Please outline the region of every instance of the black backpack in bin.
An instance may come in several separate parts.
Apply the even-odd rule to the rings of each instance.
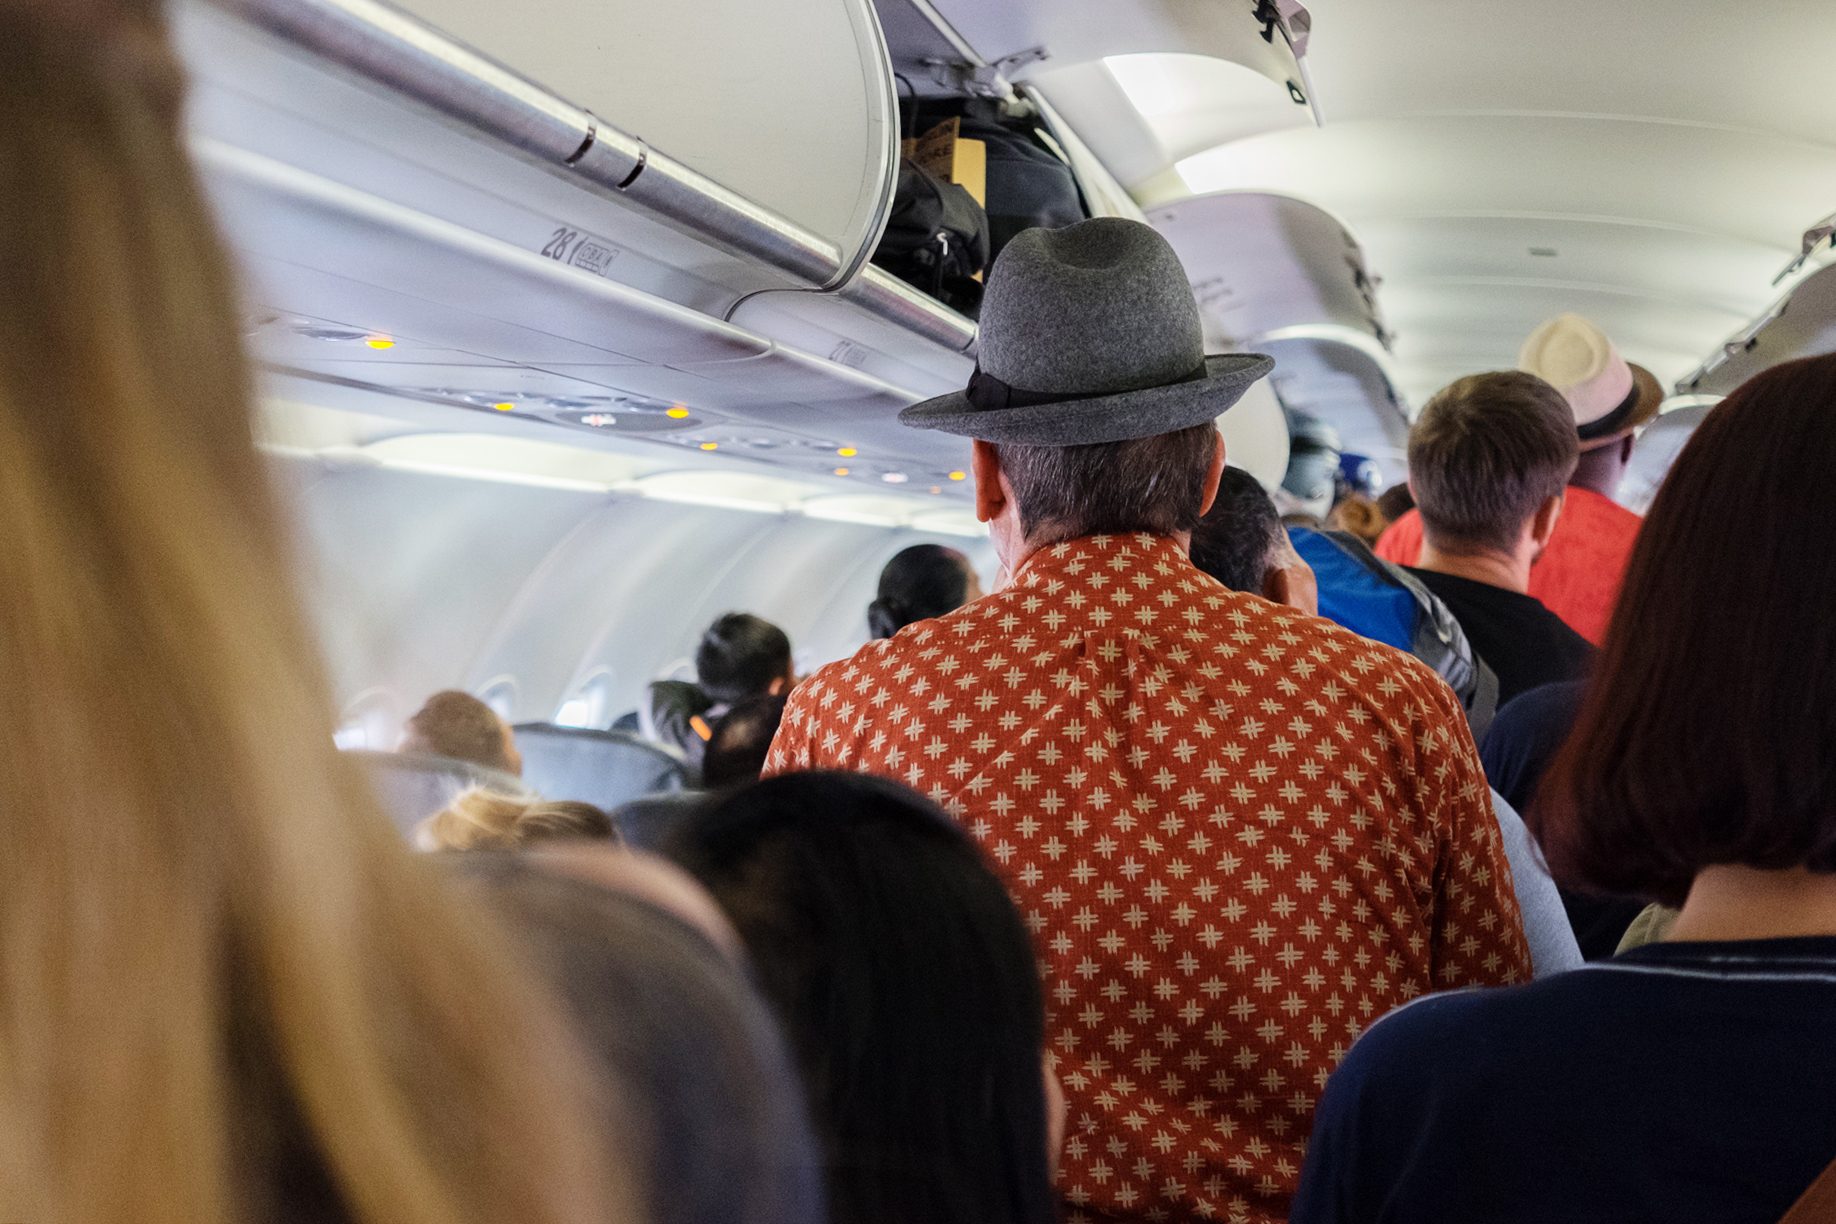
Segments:
[[[883,238],[873,257],[873,263],[971,318],[979,311],[983,285],[974,278],[987,270],[991,258],[988,216],[967,189],[936,177],[907,159],[901,159],[894,203]]]

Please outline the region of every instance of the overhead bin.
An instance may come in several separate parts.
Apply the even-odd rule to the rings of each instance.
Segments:
[[[1254,192],[1227,192],[1185,200],[1150,211],[1149,220],[1169,239],[1185,265],[1201,307],[1209,347],[1269,352],[1278,362],[1270,381],[1286,407],[1327,421],[1339,431],[1347,450],[1388,460],[1386,475],[1400,475],[1410,417],[1392,374],[1389,340],[1378,301],[1378,282],[1356,240],[1332,214],[1293,197]]]
[[[900,428],[894,416],[915,390],[768,339],[755,333],[507,243],[240,149],[199,140],[197,153],[258,302],[253,345],[270,370],[293,380],[374,391],[378,396],[542,423],[548,428],[754,460],[832,478],[841,447],[859,450],[850,474],[865,481],[897,473],[900,483],[960,495],[949,474],[963,462],[951,440]],[[944,389],[914,368],[906,382]]]
[[[1725,396],[1755,374],[1782,362],[1836,351],[1836,263],[1813,271],[1746,327],[1727,340],[1720,349],[1675,385],[1680,394]]]
[[[963,383],[971,364],[974,324],[873,269],[862,270],[888,204],[896,123],[883,47],[866,0],[796,0],[796,25],[850,42],[846,119],[801,126],[825,150],[797,175],[797,194],[781,193],[778,161],[761,169],[732,151],[706,154],[800,215],[791,218],[706,174],[408,13],[370,0],[197,0],[178,6],[179,41],[196,83],[189,124],[227,232],[256,275],[256,302],[319,333],[393,331],[475,367],[566,361],[617,392],[700,408],[727,405],[739,396],[699,374],[710,361],[753,360],[746,386],[758,412],[761,392],[795,405],[853,402],[885,429],[895,406]],[[716,61],[626,54],[620,72],[650,80],[647,120],[661,121],[686,78],[735,87]],[[522,55],[531,51],[482,8],[425,2],[419,8]],[[650,10],[618,5],[595,8],[592,37],[604,41],[616,27],[634,48],[659,26]],[[374,260],[351,260],[346,228],[358,236],[393,230],[412,236],[412,261],[377,241]],[[809,88],[774,89],[752,111],[786,102],[773,121],[796,127],[799,110],[822,110]],[[784,299],[748,317],[795,340],[726,322],[745,302]],[[482,289],[517,265],[519,282],[537,288],[484,301]],[[569,6],[556,5],[552,22],[521,6],[517,20],[547,31],[568,30]],[[596,303],[581,320],[557,319],[562,299]],[[409,364],[407,345],[365,368]],[[410,369],[376,383],[426,383]],[[779,160],[797,151],[780,139],[767,142]],[[585,59],[562,57],[563,72],[585,72]],[[804,75],[819,83],[835,75],[832,65]]]

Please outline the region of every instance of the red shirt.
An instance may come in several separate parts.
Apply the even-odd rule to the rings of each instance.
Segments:
[[[1571,485],[1565,492],[1565,506],[1547,548],[1532,568],[1528,592],[1594,645],[1602,644],[1642,518],[1594,490]],[[1424,534],[1418,510],[1410,510],[1387,529],[1374,549],[1378,557],[1410,567],[1419,563]]]
[[[1490,797],[1460,708],[1449,689],[1418,661],[1326,622],[1224,587],[1196,569],[1171,539],[1139,535],[1080,539],[1033,554],[1009,589],[903,631],[819,672],[794,692],[766,772],[825,767],[879,772],[925,791],[957,815],[986,849],[1025,913],[1043,964],[1049,1045],[1070,1103],[1070,1130],[1060,1178],[1072,1221],[1283,1221],[1294,1190],[1318,1092],[1354,1038],[1387,1010],[1432,989],[1528,980],[1530,964]]]

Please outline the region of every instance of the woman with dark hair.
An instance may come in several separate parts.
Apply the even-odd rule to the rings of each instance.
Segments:
[[[935,544],[920,544],[904,549],[889,561],[880,575],[877,597],[868,608],[869,629],[875,639],[890,638],[908,624],[945,614],[981,596],[980,581],[968,559],[960,552]]]
[[[1043,1006],[1033,951],[1020,913],[972,843],[941,809],[894,782],[852,773],[803,773],[770,779],[734,793],[677,830],[669,853],[711,890],[736,926],[799,1060],[827,1160],[830,1215],[835,1224],[1048,1224],[1053,1220],[1047,1092],[1043,1070]]]
[[[1614,1220],[1775,1224],[1805,1195],[1791,1220],[1829,1220],[1836,1206],[1836,830],[1836,557],[1825,528],[1836,507],[1836,355],[1778,366],[1749,381],[1707,416],[1666,480],[1639,539],[1599,666],[1575,728],[1544,781],[1530,819],[1557,879],[1578,888],[1682,906],[1666,941],[1519,989],[1431,997],[1400,1010],[1368,1031],[1331,1079],[1321,1104],[1292,1221]]]

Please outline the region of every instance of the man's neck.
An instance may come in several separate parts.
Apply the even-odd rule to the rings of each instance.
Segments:
[[[1530,558],[1493,551],[1467,552],[1452,552],[1437,547],[1430,541],[1424,540],[1417,568],[1461,578],[1521,593],[1528,593],[1530,570]]]
[[[1665,938],[1676,941],[1720,941],[1836,935],[1836,876],[1811,873],[1802,869],[1769,871],[1737,866],[1721,866],[1704,869],[1695,879],[1680,916]]]
[[[1624,478],[1626,465],[1620,443],[1615,442],[1605,446],[1581,452],[1577,468],[1568,483],[1571,487],[1586,489],[1608,498],[1613,498]]]
[[[1068,543],[1078,539],[1093,538],[1088,536],[1080,536],[1067,539],[1048,539],[1043,542],[1021,541],[1011,549],[1012,556],[1003,555],[1003,551],[997,541],[997,555],[1001,563],[1003,573],[1010,578],[1018,575],[1035,555],[1059,544]],[[1182,554],[1189,555],[1192,532],[1173,532],[1163,537],[1176,545]]]

